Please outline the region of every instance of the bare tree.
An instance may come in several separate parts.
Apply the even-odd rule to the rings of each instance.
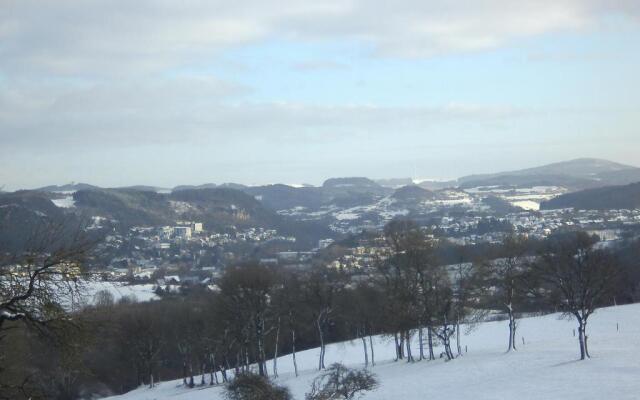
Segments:
[[[401,219],[392,221],[385,226],[384,232],[386,241],[391,249],[390,257],[378,261],[377,268],[381,278],[378,283],[386,299],[383,311],[385,318],[384,330],[388,334],[392,334],[396,343],[396,359],[404,359],[406,347],[406,362],[413,362],[414,358],[411,350],[411,338],[413,329],[421,325],[421,318],[425,315],[422,311],[420,299],[420,272],[427,268],[429,264],[426,256],[430,247],[420,229],[413,221]]]
[[[318,333],[318,338],[320,346],[320,353],[318,363],[318,370],[325,369],[326,340],[325,336],[333,314],[336,295],[343,286],[336,275],[326,268],[317,266],[306,280],[304,293],[306,305],[313,316],[313,322]]]
[[[48,322],[65,317],[67,312],[76,306],[82,288],[83,262],[96,242],[87,238],[81,228],[72,229],[63,224],[46,224],[38,227],[22,251],[9,254],[0,254],[0,340],[7,321],[22,321],[37,328],[44,328]]]
[[[502,308],[507,315],[509,331],[507,352],[516,350],[517,311],[516,309],[526,293],[525,278],[530,261],[526,256],[528,249],[527,241],[523,236],[511,235],[504,240],[501,246],[500,258],[492,260],[481,262],[479,268],[483,287],[494,289],[487,296],[494,303]]]
[[[247,345],[243,348],[245,364],[248,368],[249,354],[248,343],[253,342],[255,346],[254,350],[258,365],[259,373],[262,377],[267,375],[266,360],[265,339],[270,332],[272,327],[267,326],[269,317],[271,296],[276,282],[274,272],[263,266],[255,264],[249,264],[227,270],[219,284],[223,295],[231,302],[231,306],[242,317],[246,324],[243,336]]]
[[[365,369],[361,370],[356,370],[350,369],[339,363],[335,363],[328,368],[327,372],[318,377],[313,381],[311,391],[305,395],[305,400],[336,400],[340,399],[349,400],[353,399],[367,391],[375,390],[378,386],[378,381],[375,375]]]
[[[277,353],[278,349],[277,340],[279,338],[280,324],[289,331],[290,337],[292,358],[295,375],[298,376],[298,372],[296,356],[296,337],[306,313],[302,284],[299,280],[297,275],[293,273],[282,273],[279,277],[279,284],[273,294],[272,303],[275,315],[277,315],[278,327],[276,331],[276,340],[274,364],[274,375],[277,375]]]
[[[44,222],[37,226],[20,250],[15,250],[9,253],[0,253],[0,345],[10,330],[19,328],[36,333],[42,337],[52,339],[51,344],[62,345],[69,329],[77,325],[69,312],[77,308],[82,294],[85,275],[84,262],[96,243],[88,239],[81,226],[71,226],[62,222]],[[0,349],[0,377],[4,377],[6,359],[1,355],[5,352]],[[0,381],[0,393],[6,385],[15,386]],[[28,385],[26,380],[20,385],[23,389]]]
[[[583,360],[589,357],[587,329],[588,320],[598,307],[609,304],[615,289],[619,270],[615,261],[611,254],[604,250],[599,250],[594,247],[598,239],[583,232],[577,232],[550,241],[542,252],[534,267],[532,274],[535,278],[533,287],[538,293],[543,295],[551,304],[566,313],[575,317],[578,323],[580,359]]]
[[[162,305],[152,304],[147,305],[142,303],[140,304],[132,304],[128,306],[120,323],[120,329],[119,331],[121,343],[129,349],[128,353],[136,366],[137,377],[138,383],[146,383],[150,387],[154,387],[157,375],[157,368],[161,351],[167,344],[163,331],[166,325],[160,316],[164,314],[163,310],[161,309]]]

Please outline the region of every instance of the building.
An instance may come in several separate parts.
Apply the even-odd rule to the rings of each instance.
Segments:
[[[333,239],[323,239],[318,241],[318,248],[320,249],[324,249],[328,247],[335,242],[334,241]]]
[[[187,226],[177,226],[173,228],[174,237],[184,239],[190,239],[192,235],[192,232],[191,227]]]
[[[192,222],[191,224],[191,228],[194,234],[195,233],[199,233],[203,231],[203,223],[197,222]]]

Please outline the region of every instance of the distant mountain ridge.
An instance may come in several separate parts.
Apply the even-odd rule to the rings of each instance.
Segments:
[[[230,182],[221,184],[211,183],[196,185],[178,185],[171,189],[144,185],[114,188],[147,191],[177,191],[193,189],[230,188],[249,192],[253,194],[265,188],[283,189],[325,189],[329,191],[346,191],[354,193],[374,193],[387,195],[404,186],[416,185],[428,190],[437,190],[456,187],[467,188],[482,186],[546,186],[562,186],[574,190],[615,185],[624,185],[640,181],[640,168],[597,158],[580,158],[525,169],[484,174],[476,174],[464,176],[456,180],[444,181],[427,181],[415,182],[410,178],[389,178],[373,180],[365,177],[346,177],[328,178],[321,186],[276,184],[262,185],[247,185]],[[73,183],[62,185],[52,185],[39,188],[34,190],[50,192],[59,192],[92,189],[101,189],[101,187],[85,183]]]
[[[640,181],[640,168],[600,159],[590,158],[582,158],[573,160],[555,163],[527,169],[489,174],[470,175],[459,178],[458,182],[462,188],[466,188],[482,186],[562,186],[572,190],[577,190],[614,185],[622,185]]]
[[[133,226],[155,226],[170,225],[182,220],[198,220],[213,229],[260,227],[276,229],[284,235],[295,236],[309,243],[332,236],[336,231],[349,229],[350,221],[367,221],[372,224],[397,215],[418,215],[435,203],[449,205],[453,208],[481,199],[482,205],[501,215],[519,211],[517,200],[531,196],[538,204],[541,199],[551,199],[541,204],[542,209],[571,207],[581,209],[623,209],[640,208],[640,168],[597,159],[578,159],[523,170],[463,177],[458,181],[415,183],[409,178],[380,180],[376,181],[365,177],[328,178],[321,186],[294,186],[282,184],[248,186],[232,183],[176,186],[172,189],[141,185],[119,188],[102,188],[86,183],[46,186],[37,190],[0,193],[0,245],[14,243],[13,238],[25,237],[31,228],[43,220],[57,221],[70,217],[85,220],[95,216],[105,217],[115,229],[128,229]],[[532,186],[556,186],[552,188],[532,188]],[[551,200],[554,195],[569,192]]]
[[[393,189],[382,186],[370,179],[361,177],[352,177],[350,178],[332,178],[327,180],[319,187],[306,186],[300,187],[295,187],[281,184],[252,187],[247,187],[241,190],[254,196],[266,205],[277,210],[282,210],[296,207],[315,208],[332,205],[343,207],[348,207],[371,203],[380,198],[393,193]]]
[[[57,185],[51,185],[35,189],[33,189],[37,191],[50,192],[68,192],[80,190],[96,189],[100,189],[100,187],[85,183],[69,183],[71,184]]]

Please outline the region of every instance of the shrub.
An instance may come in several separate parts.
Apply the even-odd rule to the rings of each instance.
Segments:
[[[238,375],[230,382],[225,387],[225,395],[228,400],[293,400],[288,388],[276,385],[267,378],[253,373],[243,373]]]
[[[326,373],[316,378],[312,385],[311,391],[305,395],[306,400],[336,400],[341,399],[350,400],[366,391],[374,390],[378,385],[378,381],[374,374],[366,370],[356,370],[350,369],[341,364],[337,363],[331,365]]]

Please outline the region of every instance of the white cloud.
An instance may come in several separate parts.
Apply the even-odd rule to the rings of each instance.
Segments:
[[[291,40],[348,40],[366,43],[379,55],[403,57],[426,57],[444,53],[490,49],[527,37],[560,31],[574,31],[596,26],[603,17],[611,14],[640,16],[638,2],[630,0],[555,0],[520,1],[506,0],[467,0],[459,1],[437,0],[333,0],[329,1],[301,0],[285,3],[266,0],[230,1],[69,1],[5,0],[0,8],[0,71],[8,75],[32,72],[95,76],[103,76],[160,71],[177,66],[198,64],[211,59],[222,49],[272,38]]]
[[[247,89],[206,78],[177,78],[163,81],[147,80],[92,85],[80,84],[73,86],[51,84],[47,86],[23,83],[0,85],[0,141],[5,151],[27,151],[32,148],[62,151],[92,147],[117,148],[146,144],[194,143],[220,143],[269,140],[275,143],[282,141],[301,143],[358,136],[383,138],[391,132],[402,132],[407,135],[423,132],[427,127],[459,122],[489,123],[522,115],[523,111],[506,107],[453,104],[437,107],[389,107],[369,105],[347,105],[335,106],[294,103],[256,103],[242,98]]]

